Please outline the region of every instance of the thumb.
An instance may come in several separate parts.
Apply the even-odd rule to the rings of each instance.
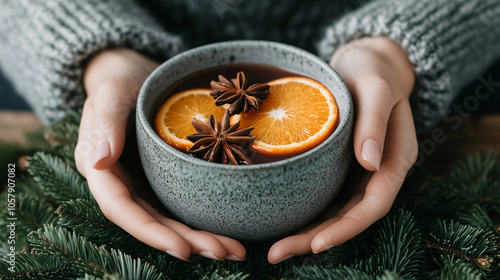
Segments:
[[[354,132],[354,148],[357,161],[367,170],[372,171],[379,170],[382,159],[387,128],[388,120],[394,105],[394,96],[390,87],[386,81],[378,77],[372,77],[368,78],[364,78],[362,83],[357,83],[353,89],[353,95],[357,110],[357,117]]]
[[[94,103],[95,108],[92,129],[94,143],[93,168],[101,170],[111,167],[119,158],[123,150],[125,141],[127,122],[131,112],[135,106],[139,87],[132,86],[129,82],[122,80],[113,80],[105,82],[96,89]]]

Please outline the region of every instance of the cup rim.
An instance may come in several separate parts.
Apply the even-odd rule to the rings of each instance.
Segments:
[[[319,153],[331,142],[340,137],[343,132],[348,130],[353,111],[353,105],[351,96],[344,82],[335,70],[324,61],[317,56],[311,53],[297,47],[277,42],[260,40],[235,40],[208,44],[185,51],[178,54],[165,61],[150,74],[143,84],[138,95],[136,113],[137,125],[141,125],[147,135],[161,147],[182,160],[205,167],[229,170],[247,170],[266,169],[280,167],[303,159],[311,156],[311,154]],[[319,145],[303,153],[293,156],[289,158],[273,162],[247,165],[233,165],[210,162],[191,156],[176,149],[168,144],[158,136],[150,124],[146,115],[143,105],[147,96],[147,91],[151,84],[162,76],[169,68],[188,57],[200,52],[205,52],[210,51],[216,48],[226,48],[232,46],[240,48],[248,46],[255,47],[273,47],[287,52],[291,52],[304,57],[309,60],[321,66],[325,72],[333,77],[340,87],[340,94],[345,97],[349,106],[346,110],[346,116],[340,118],[340,122],[331,135]]]

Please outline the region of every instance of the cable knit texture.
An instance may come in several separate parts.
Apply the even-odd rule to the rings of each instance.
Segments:
[[[91,56],[104,49],[118,47],[127,47],[157,58],[165,58],[179,52],[182,47],[180,38],[170,34],[160,25],[140,6],[132,0],[87,0],[83,1],[53,0],[38,1],[18,0],[1,0],[0,16],[0,64],[4,72],[12,81],[19,93],[24,96],[45,124],[61,118],[68,109],[74,109],[82,105],[85,97],[82,81],[84,66]]]
[[[411,98],[417,130],[422,130],[431,126],[444,115],[460,89],[475,78],[500,56],[498,41],[500,37],[500,0],[491,0],[376,0],[330,24],[326,29],[323,39],[318,44],[319,55],[328,61],[338,47],[351,41],[368,36],[386,36],[398,42],[408,53],[417,77],[416,91]]]
[[[500,0],[338,0],[334,1],[268,0],[245,1],[241,0],[52,0],[39,1],[18,0],[0,0],[0,66],[19,91],[28,101],[45,123],[60,119],[67,109],[82,106],[85,96],[82,82],[83,70],[87,61],[100,50],[116,47],[131,48],[161,61],[183,49],[212,42],[237,39],[263,39],[289,43],[317,53],[328,61],[339,46],[364,36],[387,36],[400,43],[408,53],[417,75],[417,92],[411,97],[417,129],[429,127],[443,115],[460,88],[483,71],[496,59],[500,58],[500,48],[494,45],[500,36]]]

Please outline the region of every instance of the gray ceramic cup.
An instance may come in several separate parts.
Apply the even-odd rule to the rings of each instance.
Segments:
[[[349,92],[338,74],[327,64],[316,56],[297,48],[279,43],[262,41],[233,41],[208,45],[190,50],[171,58],[154,71],[143,85],[138,98],[136,120],[139,151],[144,170],[155,193],[167,208],[179,219],[191,227],[243,240],[261,240],[277,238],[293,232],[309,223],[330,206],[342,186],[353,154],[352,143],[353,107]],[[313,149],[297,156],[284,160],[270,163],[238,166],[207,162],[178,151],[164,142],[155,132],[151,125],[156,103],[166,88],[182,78],[200,70],[226,64],[259,64],[275,66],[289,71],[308,76],[321,82],[332,92],[339,107],[339,125],[332,135],[325,141]]]

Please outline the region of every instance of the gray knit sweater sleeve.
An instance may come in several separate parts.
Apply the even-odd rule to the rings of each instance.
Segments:
[[[61,118],[68,109],[73,109],[82,105],[85,98],[82,80],[85,64],[94,54],[106,48],[127,47],[159,59],[166,58],[178,52],[183,46],[179,38],[165,31],[145,10],[132,0],[49,0],[39,1],[17,0],[0,0],[0,63],[2,70],[10,79],[19,92],[23,95],[44,123],[49,123]]]
[[[326,60],[330,59],[335,49],[348,42],[366,36],[386,36],[398,42],[408,53],[417,77],[416,91],[412,97],[413,112],[417,129],[421,130],[432,125],[444,115],[460,89],[475,78],[500,56],[499,40],[500,36],[500,0],[376,0],[330,24],[318,46],[319,55]]]

